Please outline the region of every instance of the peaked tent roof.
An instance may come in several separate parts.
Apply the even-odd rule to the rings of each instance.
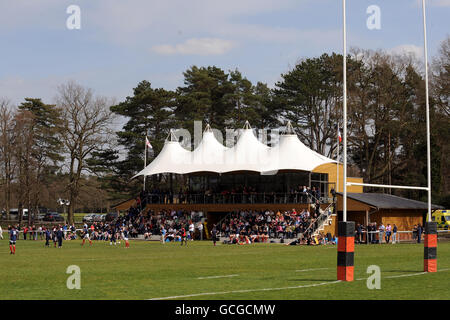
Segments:
[[[337,162],[333,160],[321,155],[305,146],[298,138],[296,134],[285,134],[280,136],[280,140],[279,144],[269,150],[270,158],[270,171],[277,170],[296,170],[311,171],[318,166],[326,163]]]
[[[208,124],[204,131],[202,140],[201,141],[192,153],[191,158],[191,165],[188,171],[191,172],[199,172],[204,171],[211,172],[215,172],[219,173],[220,166],[224,164],[225,158],[225,153],[228,148],[224,146],[216,139],[212,130]]]
[[[191,164],[191,152],[183,148],[175,138],[175,137],[171,131],[169,135],[164,144],[163,148],[156,158],[146,167],[133,177],[134,178],[141,175],[151,175],[163,173],[169,173],[184,174]]]
[[[162,173],[171,173],[184,174],[198,172],[208,172],[223,173],[237,171],[254,171],[262,174],[275,172],[279,170],[292,170],[311,171],[318,166],[327,163],[335,163],[336,161],[321,155],[305,146],[298,138],[290,124],[287,125],[287,134],[281,136],[279,145],[271,148],[260,142],[256,137],[247,121],[239,136],[237,143],[232,148],[227,148],[217,141],[209,125],[205,129],[202,140],[194,151],[190,152],[182,147],[176,140],[171,133],[159,155],[144,169],[135,176],[144,175],[152,175]]]
[[[261,172],[270,164],[270,160],[268,152],[269,151],[269,147],[259,141],[254,134],[248,122],[246,122],[243,130],[242,130],[236,143],[233,147],[228,149],[225,155],[225,162],[224,167],[220,172],[245,171],[252,171]]]

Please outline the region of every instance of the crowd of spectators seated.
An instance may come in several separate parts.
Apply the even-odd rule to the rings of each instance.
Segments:
[[[155,212],[151,210],[147,211],[141,211],[137,205],[129,209],[126,215],[119,216],[115,223],[127,227],[130,233],[130,237],[135,238],[139,235],[143,235],[145,240],[149,240],[152,235],[160,235],[163,227],[167,231],[166,236],[167,239],[174,239],[182,227],[188,230],[191,224],[195,224],[198,226],[203,216],[202,212],[179,210],[163,210]]]
[[[268,210],[264,211],[242,211],[229,213],[218,227],[222,236],[229,238],[231,242],[240,235],[248,237],[255,242],[263,242],[270,238],[287,239],[297,238],[302,236],[306,236],[314,231],[317,218],[319,214],[314,208],[312,213],[306,210],[298,212],[294,209],[287,211],[278,211],[276,212]]]
[[[336,236],[332,236],[329,232],[326,236],[322,233],[320,233],[314,236],[310,234],[309,234],[305,237],[300,237],[289,243],[286,243],[286,245],[318,245],[337,244],[338,240]]]

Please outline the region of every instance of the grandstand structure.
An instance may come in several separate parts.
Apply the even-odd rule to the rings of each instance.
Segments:
[[[159,175],[183,175],[187,183],[186,188],[190,194],[181,195],[174,189],[168,194],[155,194],[150,191],[146,193],[146,209],[155,211],[170,210],[200,211],[207,217],[208,225],[216,223],[228,212],[243,210],[259,211],[266,210],[281,211],[310,209],[311,204],[320,203],[321,212],[329,212],[335,198],[336,183],[340,182],[343,189],[342,164],[310,149],[299,139],[290,122],[287,123],[285,132],[280,135],[278,144],[269,146],[259,141],[248,121],[238,136],[235,146],[226,147],[215,138],[213,130],[208,124],[203,133],[202,139],[193,151],[186,150],[171,131],[163,148],[150,164],[133,177]],[[114,206],[117,211],[127,210],[136,200],[131,199]],[[362,186],[351,187],[351,192],[362,192]],[[349,178],[356,183],[362,183],[362,178]],[[323,224],[330,221],[324,219]],[[303,192],[306,186],[308,192]],[[339,179],[337,172],[341,173]]]
[[[286,127],[286,131],[281,136],[277,145],[270,147],[258,140],[247,121],[235,145],[231,147],[227,147],[217,141],[211,128],[207,125],[201,141],[193,151],[186,150],[177,140],[174,134],[170,134],[158,156],[147,166],[135,176],[148,176],[162,174],[173,174],[184,175],[188,177],[188,187],[190,191],[202,193],[209,190],[213,191],[219,191],[236,189],[240,186],[245,186],[254,190],[258,193],[288,193],[297,186],[305,186],[318,189],[325,199],[336,186],[336,166],[342,166],[334,160],[326,157],[312,150],[300,141],[289,121]],[[363,191],[361,187],[354,187],[353,192]],[[252,200],[264,203],[264,199],[259,197]],[[289,200],[277,199],[276,203],[282,203]],[[361,178],[354,178],[353,182],[362,182]],[[236,200],[231,203],[238,202],[242,204],[242,200]],[[217,198],[216,203],[224,200]]]
[[[285,132],[280,136],[278,144],[270,147],[259,141],[248,121],[240,133],[235,145],[227,148],[217,140],[211,127],[207,125],[200,142],[193,151],[186,150],[173,133],[169,134],[161,151],[154,160],[135,176],[170,175],[180,175],[184,176],[189,194],[179,194],[175,190],[171,193],[154,194],[150,191],[146,192],[145,206],[142,210],[155,212],[176,210],[202,212],[207,222],[205,232],[231,212],[244,211],[288,211],[294,209],[299,213],[304,209],[311,211],[311,205],[319,205],[319,215],[313,233],[338,234],[338,222],[343,220],[343,194],[333,190],[342,190],[345,183],[343,165],[312,150],[300,141],[290,123],[287,124]],[[352,220],[365,225],[373,222],[397,224],[401,230],[411,230],[414,224],[424,224],[427,205],[421,202],[379,193],[363,193],[363,178],[347,178],[347,188],[349,196],[347,209]],[[136,205],[136,197],[113,206],[118,212],[128,210],[131,206]],[[301,191],[306,187],[311,191],[306,194]],[[321,191],[318,193],[312,192],[313,188]],[[337,183],[341,184],[336,188]]]

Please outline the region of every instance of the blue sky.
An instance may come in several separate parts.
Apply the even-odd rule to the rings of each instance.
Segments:
[[[11,1],[1,0],[0,5],[0,37],[2,45],[0,69],[0,97],[7,97],[14,103],[20,103],[24,97],[41,97],[47,102],[52,102],[59,84],[68,80],[74,80],[83,85],[93,88],[96,93],[122,101],[142,79],[149,80],[154,87],[173,89],[183,84],[183,72],[193,65],[202,66],[215,65],[226,70],[238,68],[249,80],[266,82],[271,88],[300,58],[316,56],[326,52],[342,52],[342,17],[341,0],[144,0],[17,0]],[[381,49],[391,52],[412,51],[421,60],[423,42],[421,0],[347,0],[348,36],[348,48]],[[428,44],[430,57],[436,54],[439,44],[450,32],[450,0],[427,0]],[[67,6],[77,4],[81,10],[81,30],[70,30],[66,28]],[[366,10],[369,5],[378,5],[381,10],[381,30],[368,30],[366,26],[367,15]]]

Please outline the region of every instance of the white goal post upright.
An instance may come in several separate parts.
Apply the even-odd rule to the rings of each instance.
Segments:
[[[355,223],[352,221],[348,222],[347,219],[347,79],[346,75],[347,71],[346,61],[347,57],[346,42],[346,1],[342,0],[343,14],[343,159],[343,220],[338,222],[337,274],[337,280],[344,281],[354,281],[354,243]],[[339,167],[339,160],[338,162],[338,169]]]
[[[427,175],[428,197],[428,216],[427,221],[429,222],[433,221],[431,219],[431,162],[430,139],[430,125],[429,106],[429,102],[428,79],[428,62],[427,47],[426,24],[426,15],[425,0],[422,0],[423,25],[424,41],[424,54],[425,74],[426,112],[427,139]]]
[[[146,133],[145,140],[144,145],[145,143],[144,152],[144,169],[146,168],[147,164],[147,135]],[[143,182],[143,190],[145,193],[146,187],[146,176],[144,173]]]
[[[339,167],[340,161],[339,163],[340,145],[339,136],[340,132],[339,125],[339,119],[337,119],[337,135],[338,133],[337,142],[337,158],[336,156],[337,164],[337,171],[336,182],[335,191],[338,192],[339,192]],[[338,112],[337,115],[339,114]]]
[[[343,221],[346,222],[347,220],[347,93],[346,60],[347,56],[346,43],[346,0],[343,0],[343,150],[343,163]]]

